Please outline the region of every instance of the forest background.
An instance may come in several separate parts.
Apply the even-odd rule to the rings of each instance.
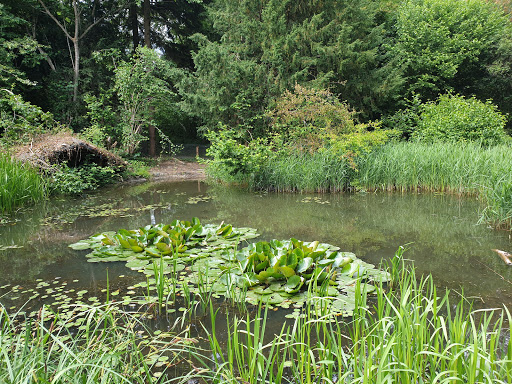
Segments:
[[[4,152],[47,131],[69,129],[94,143],[130,159],[175,150],[175,144],[209,140],[210,174],[217,179],[262,188],[283,190],[406,189],[448,190],[486,195],[488,219],[500,225],[512,216],[512,181],[504,177],[512,163],[506,161],[510,143],[512,82],[512,34],[509,1],[463,0],[324,0],[294,1],[256,0],[106,0],[4,0],[0,6],[0,143]],[[400,181],[397,171],[410,170]]]

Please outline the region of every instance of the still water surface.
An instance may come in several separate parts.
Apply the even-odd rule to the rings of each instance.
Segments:
[[[110,290],[143,280],[141,275],[126,268],[123,263],[88,263],[84,256],[88,251],[72,251],[67,245],[98,232],[123,228],[130,229],[156,222],[170,222],[175,219],[188,220],[196,215],[204,223],[230,223],[234,226],[257,228],[263,240],[295,238],[307,241],[317,240],[339,246],[344,251],[351,251],[365,261],[376,264],[391,258],[398,247],[407,244],[406,257],[414,262],[419,273],[431,273],[437,284],[476,298],[477,307],[512,307],[512,268],[505,265],[491,249],[495,248],[510,251],[511,243],[507,232],[494,231],[483,225],[477,225],[480,203],[475,199],[439,194],[299,194],[253,193],[222,186],[209,186],[200,182],[177,182],[123,185],[78,198],[59,198],[11,217],[11,222],[0,226],[0,286],[11,285],[0,291],[0,301],[9,307],[9,295],[1,296],[14,285],[29,287],[38,279],[49,281],[58,278],[66,280],[75,289],[87,288],[92,296],[106,287],[106,271],[108,267]]]

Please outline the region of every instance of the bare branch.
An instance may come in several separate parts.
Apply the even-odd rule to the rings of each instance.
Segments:
[[[44,8],[45,12],[59,27],[64,33],[68,39],[73,40],[73,39],[66,29],[59,21],[50,11],[42,0],[38,0],[38,1],[42,6]]]
[[[121,2],[121,5],[112,9],[104,15],[99,18],[92,23],[88,26],[86,28],[82,33],[79,38],[80,39],[81,39],[96,25],[101,22],[106,18],[111,16],[115,13],[125,8],[131,2],[129,1],[123,1],[125,2]]]

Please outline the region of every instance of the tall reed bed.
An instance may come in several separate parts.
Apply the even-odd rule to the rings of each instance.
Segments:
[[[464,144],[456,143],[435,143],[431,144],[408,142],[389,144],[361,159],[359,163],[359,172],[358,179],[361,186],[370,189],[375,189],[409,191],[425,190],[475,194],[481,191],[484,187],[493,185],[499,180],[506,177],[508,181],[512,181],[512,165],[511,146],[500,146],[484,148],[476,144],[468,143]]]
[[[389,292],[380,290],[375,300],[369,301],[366,293],[357,285],[357,307],[351,322],[335,321],[324,311],[305,310],[304,317],[284,325],[280,331],[269,331],[267,327],[267,312],[260,309],[255,320],[233,317],[228,319],[229,331],[227,346],[221,345],[215,336],[215,325],[209,339],[214,352],[216,369],[211,379],[213,383],[283,383],[306,384],[319,383],[370,384],[399,383],[405,384],[430,383],[512,383],[512,345],[509,340],[512,335],[509,327],[512,317],[507,308],[474,311],[463,297],[456,305],[450,301],[448,293],[441,296],[430,277],[417,280],[413,270],[400,273],[398,288]]]
[[[486,148],[470,143],[463,144],[457,143],[436,143],[428,144],[422,143],[403,142],[389,144],[359,160],[358,185],[369,190],[430,191],[441,191],[464,194],[472,194],[480,196],[486,205],[483,214],[484,220],[498,226],[510,227],[512,223],[512,147],[505,145]]]
[[[340,192],[348,187],[353,176],[353,170],[346,159],[334,155],[328,151],[323,151],[311,154],[307,153],[299,154],[278,154],[262,166],[257,174],[253,175],[249,182],[250,187],[254,189],[265,189],[288,192]]]
[[[8,213],[12,211],[16,208],[25,204],[30,204],[42,200],[46,195],[46,191],[45,184],[42,178],[34,168],[27,164],[22,163],[12,159],[7,153],[0,153],[0,213]]]

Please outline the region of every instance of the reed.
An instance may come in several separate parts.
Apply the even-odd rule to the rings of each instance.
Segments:
[[[216,363],[210,377],[211,383],[288,383],[301,384],[324,383],[370,383],[374,384],[395,383],[411,384],[422,383],[512,383],[512,346],[510,342],[512,332],[506,323],[512,321],[512,316],[507,308],[472,311],[471,306],[463,296],[455,305],[447,292],[441,295],[430,277],[423,277],[418,280],[413,269],[400,269],[398,281],[392,291],[379,290],[375,298],[370,299],[360,284],[356,285],[357,300],[353,318],[347,321],[332,319],[326,311],[305,310],[303,315],[289,324],[284,324],[279,333],[274,333],[266,328],[268,312],[259,309],[254,320],[228,317],[228,341],[226,346],[222,346],[215,335],[215,323],[209,336]],[[400,260],[402,255],[400,249],[396,260]],[[212,312],[212,322],[217,317]]]
[[[343,190],[349,186],[353,171],[346,160],[334,155],[327,150],[311,154],[307,153],[292,154],[287,152],[280,153],[270,158],[269,161],[262,165],[257,172],[250,175],[240,176],[235,180],[226,180],[231,182],[235,181],[239,184],[247,184],[251,189],[262,190],[268,190],[284,192],[338,192]]]
[[[51,313],[55,320],[45,320],[50,313],[42,308],[39,318],[34,321],[19,321],[19,313],[9,316],[4,308],[0,307],[0,382],[12,384],[17,383],[78,383],[142,383],[187,382],[188,373],[182,371],[177,375],[173,367],[181,361],[190,358],[194,353],[180,337],[167,333],[155,335],[129,313],[124,312],[113,304],[93,307],[76,306],[78,314],[64,321],[57,314]],[[81,327],[72,325],[78,318],[83,319]],[[158,363],[159,359],[167,362],[162,367]],[[144,338],[139,335],[146,333]],[[176,380],[176,375],[182,379]]]
[[[492,224],[496,227],[510,228],[512,223],[512,156],[510,156],[511,147],[507,145],[491,147],[482,147],[473,143],[434,143],[430,144],[401,142],[389,144],[359,160],[358,186],[368,190],[429,191],[440,191],[452,193],[475,195],[482,199],[484,206],[481,220]]]
[[[15,209],[26,204],[31,204],[42,200],[46,197],[47,193],[43,179],[33,167],[28,164],[13,160],[7,153],[0,153],[0,213],[7,213],[11,212]]]
[[[512,159],[510,155],[511,148],[505,145],[486,148],[473,143],[436,143],[428,144],[416,142],[400,142],[386,145],[358,161],[358,182],[360,186],[372,190],[378,189],[385,190],[414,191],[420,190],[453,192],[463,194],[479,194],[485,186],[491,186],[506,175],[508,180],[512,180],[510,173],[512,169]]]

